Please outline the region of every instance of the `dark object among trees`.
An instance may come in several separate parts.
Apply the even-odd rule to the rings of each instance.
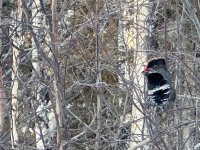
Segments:
[[[161,106],[163,107],[174,101],[176,97],[175,91],[172,86],[171,81],[171,76],[169,70],[167,69],[165,59],[161,58],[156,58],[158,59],[153,59],[149,61],[147,67],[145,68],[143,72],[144,74],[147,78],[147,90],[148,88],[147,95],[148,93],[147,101],[148,105],[153,106]]]

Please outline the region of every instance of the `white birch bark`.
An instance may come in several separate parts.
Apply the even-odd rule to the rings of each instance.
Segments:
[[[133,99],[132,114],[123,114],[120,119],[121,119],[121,123],[131,123],[131,141],[129,144],[131,150],[135,146],[147,138],[141,135],[146,134],[146,128],[144,132],[144,116],[143,111],[141,106],[144,101],[144,77],[142,73],[145,64],[147,60],[145,49],[145,38],[146,34],[145,25],[146,18],[148,14],[147,8],[143,5],[149,1],[147,0],[138,0],[131,3],[136,9],[135,13],[130,14],[126,9],[126,5],[120,5],[125,7],[121,9],[122,18],[119,19],[118,36],[118,49],[126,53],[126,57],[132,57],[132,63],[129,59],[122,64],[121,68],[124,73],[124,78],[128,81],[133,81],[131,92]],[[131,28],[127,29],[125,25],[129,21],[133,21],[133,24]],[[126,105],[126,101],[125,99],[124,105]],[[121,79],[120,82],[124,82]],[[139,144],[142,146],[144,145]],[[129,55],[132,54],[132,56]],[[127,83],[122,83],[125,84]]]
[[[144,40],[146,35],[145,24],[146,18],[148,14],[147,8],[143,5],[149,1],[147,0],[139,0],[132,2],[136,9],[135,13],[131,14],[130,14],[125,10],[123,14],[124,19],[123,20],[133,21],[133,27],[129,29],[124,28],[118,33],[121,34],[119,46],[122,46],[125,51],[126,51],[127,55],[130,55],[130,50],[133,50],[132,62],[129,61],[125,62],[125,75],[124,75],[127,80],[133,81],[132,90],[133,100],[132,113],[130,118],[130,115],[126,115],[124,121],[132,123],[131,124],[131,140],[130,144],[130,148],[138,143],[134,141],[139,141],[137,142],[143,141],[146,137],[141,136],[147,131],[144,131],[144,116],[143,111],[141,106],[144,101],[144,77],[142,73],[142,72],[144,68],[143,67],[146,62],[147,57],[146,56],[145,49],[144,51],[145,45]],[[123,27],[123,23],[120,24],[120,26]]]
[[[36,137],[36,147],[39,149],[45,149],[45,144],[41,137],[45,134],[42,133],[45,132],[42,129],[44,125],[39,122],[37,122],[35,127]],[[38,51],[35,45],[34,40],[35,39],[32,39],[33,43],[32,48],[33,46],[32,55],[32,64],[35,71],[33,75],[36,79],[38,74],[39,77],[40,75],[40,66],[38,60]],[[33,26],[35,27],[39,27],[39,24],[41,20],[39,18],[41,14],[42,13],[38,13],[40,7],[39,6],[39,0],[35,0],[33,4],[32,5],[32,16],[36,16],[35,17],[33,20]],[[38,112],[40,117],[40,113],[43,113],[43,105],[42,107],[40,103],[40,105],[36,110],[38,116]],[[39,103],[40,94],[39,96],[39,90],[41,90],[42,89],[37,89],[35,95],[36,93],[36,99]],[[37,30],[33,30],[36,34],[38,33]],[[36,81],[38,85],[35,86],[39,86],[39,83],[40,82]]]
[[[18,142],[18,136],[16,124],[16,120],[18,115],[18,102],[17,98],[18,90],[18,78],[17,80],[18,76],[18,57],[19,53],[17,49],[15,48],[13,48],[13,64],[12,68],[13,66],[12,77],[13,82],[12,85],[12,115],[11,128],[12,130],[11,135],[12,147],[13,149],[15,144],[16,146]]]
[[[33,43],[32,48],[33,46],[32,55],[32,64],[34,68],[35,72],[33,74],[34,78],[36,82],[36,94],[35,92],[37,103],[38,101],[39,105],[36,110],[37,115],[40,119],[39,121],[38,119],[35,127],[36,135],[36,147],[39,149],[44,149],[52,146],[53,145],[52,140],[54,135],[55,123],[55,116],[52,108],[51,107],[51,101],[47,100],[45,96],[44,97],[46,91],[48,87],[49,86],[41,83],[42,81],[38,78],[42,77],[41,70],[41,62],[39,62],[39,58],[40,54],[39,53],[35,42],[32,38]],[[46,37],[42,37],[42,32],[46,32],[40,30],[45,27],[45,17],[43,13],[41,12],[40,8],[40,0],[35,0],[32,6],[32,16],[34,16],[33,22],[34,30],[33,30],[36,35],[40,35],[38,36],[44,38]],[[41,39],[38,40],[40,47],[46,47],[41,43]]]
[[[12,109],[11,118],[12,116],[11,123],[11,138],[12,148],[15,148],[18,143],[18,135],[17,128],[16,124],[17,124],[16,120],[18,115],[18,98],[17,100],[18,94],[18,77],[19,53],[18,48],[17,50],[14,46],[13,49],[13,56],[12,73],[12,100],[11,105]],[[22,16],[22,2],[23,1],[19,0],[18,1],[17,5],[18,3],[17,9],[15,15],[13,11],[13,15],[17,22],[15,23],[17,28],[15,34],[14,38],[13,39],[13,44],[17,46],[18,47],[20,47],[21,43],[20,37],[20,26],[18,26],[21,18]]]
[[[128,82],[128,80],[133,81],[131,92],[133,99],[132,114],[123,114],[120,119],[121,119],[121,123],[131,123],[131,142],[129,143],[130,149],[135,149],[135,146],[138,145],[137,148],[143,146],[143,144],[136,144],[144,141],[147,137],[142,136],[143,134],[147,135],[147,131],[144,124],[144,116],[143,111],[141,106],[144,101],[144,77],[142,73],[145,64],[147,60],[145,49],[145,35],[146,37],[145,23],[148,12],[147,8],[143,5],[149,1],[147,0],[138,0],[131,3],[136,9],[135,13],[129,14],[126,9],[126,5],[120,5],[124,7],[122,7],[121,12],[122,16],[119,20],[118,35],[118,49],[126,53],[126,57],[128,56],[132,58],[132,62],[128,60],[121,66],[122,72],[124,72],[124,77]],[[129,21],[133,21],[132,28],[127,29],[125,25]],[[124,104],[126,107],[126,98]],[[121,79],[120,82],[124,82]],[[129,55],[132,54],[132,56]],[[125,84],[127,83],[122,83]],[[120,103],[121,105],[121,100]]]

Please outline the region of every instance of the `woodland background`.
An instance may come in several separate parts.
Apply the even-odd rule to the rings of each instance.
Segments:
[[[132,150],[136,149],[151,150],[185,150],[197,150],[200,146],[200,128],[199,124],[200,114],[200,25],[200,0],[0,0],[0,134],[0,149],[5,150],[15,149],[34,150],[38,149],[81,150]],[[155,57],[164,57],[173,78],[173,84],[178,94],[175,103],[164,112],[158,113],[145,105],[146,89],[145,79],[141,72],[148,60]]]

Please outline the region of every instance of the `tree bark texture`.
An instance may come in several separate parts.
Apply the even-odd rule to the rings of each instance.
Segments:
[[[55,118],[56,116],[57,126],[57,144],[59,148],[59,150],[63,150],[63,143],[62,136],[61,132],[63,123],[62,118],[62,109],[61,107],[62,93],[60,89],[61,83],[61,79],[59,71],[59,67],[58,57],[56,57],[58,53],[57,48],[58,37],[57,22],[57,2],[56,0],[52,0],[51,8],[52,12],[52,31],[51,38],[53,55],[53,60],[52,65],[53,63],[54,81],[55,99],[56,111]]]
[[[18,143],[18,138],[17,125],[18,107],[18,74],[19,56],[19,51],[14,46],[13,48],[13,57],[12,74],[12,102],[11,106],[12,108],[11,131],[11,137],[12,147],[14,148]],[[19,23],[16,23],[16,28],[15,35],[13,40],[13,44],[18,46],[19,47],[21,43],[20,38],[21,38],[20,33],[20,27]],[[22,13],[22,0],[18,0],[18,4],[16,14],[15,12],[14,18],[19,22],[21,21]],[[13,13],[14,15],[14,12]]]

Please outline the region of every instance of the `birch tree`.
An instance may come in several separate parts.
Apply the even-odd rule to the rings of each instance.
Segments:
[[[46,37],[41,37],[43,36],[45,31],[41,30],[45,28],[45,17],[43,13],[41,11],[40,1],[39,0],[35,0],[32,4],[33,28],[34,27],[31,34],[35,34],[38,38],[39,37],[37,40],[32,37],[32,44],[33,42],[32,49],[32,63],[34,70],[32,77],[36,82],[32,84],[35,86],[35,92],[34,92],[36,100],[39,104],[39,106],[38,107],[34,101],[32,101],[32,107],[36,109],[35,111],[36,123],[35,129],[36,135],[36,147],[39,149],[45,149],[49,147],[51,147],[52,141],[52,137],[49,132],[52,132],[50,127],[50,123],[49,120],[50,120],[48,111],[50,104],[49,99],[47,100],[45,95],[49,94],[47,90],[46,85],[42,83],[41,78],[43,78],[43,74],[41,72],[42,68],[41,67],[42,63],[39,60],[40,57],[39,52],[41,51],[41,47],[44,47],[41,42]],[[41,44],[38,48],[37,44]]]
[[[11,103],[12,110],[11,132],[11,136],[12,148],[16,148],[14,147],[18,146],[18,136],[17,125],[18,107],[18,75],[19,55],[19,51],[16,47],[20,48],[21,42],[20,23],[22,15],[22,2],[23,1],[19,0],[16,12],[13,12],[13,15],[16,20],[18,23],[15,24],[16,29],[15,31],[15,35],[13,39],[13,45],[17,46],[15,47],[13,47],[13,58],[12,75],[12,105]]]

